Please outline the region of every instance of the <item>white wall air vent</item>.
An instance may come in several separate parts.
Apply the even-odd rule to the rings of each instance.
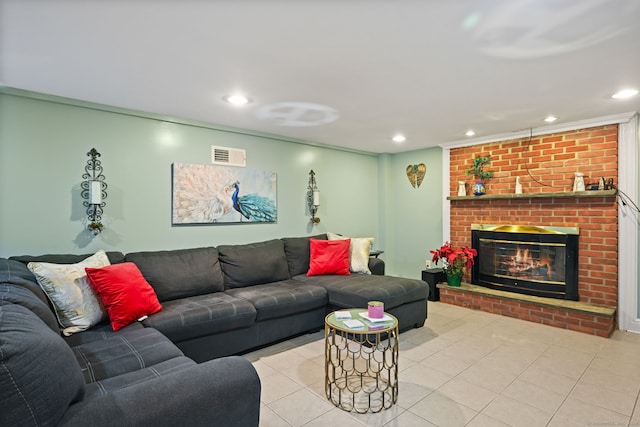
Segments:
[[[215,146],[211,146],[211,159],[212,164],[246,167],[246,150],[242,149],[238,149],[226,147]]]

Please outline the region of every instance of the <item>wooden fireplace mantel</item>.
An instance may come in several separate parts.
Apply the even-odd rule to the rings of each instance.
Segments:
[[[477,201],[499,199],[522,199],[545,198],[575,198],[598,197],[612,197],[617,195],[617,189],[611,190],[598,190],[574,192],[543,192],[533,193],[511,194],[487,194],[480,196],[448,196],[446,200],[457,201],[462,201],[473,200]]]

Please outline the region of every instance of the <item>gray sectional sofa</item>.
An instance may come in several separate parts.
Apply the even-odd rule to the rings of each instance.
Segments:
[[[16,256],[0,260],[0,425],[58,425],[249,426],[258,424],[260,404],[260,381],[251,364],[237,354],[322,327],[326,313],[339,308],[364,307],[371,300],[384,301],[386,310],[398,317],[401,330],[422,326],[427,316],[428,285],[424,281],[383,275],[384,261],[370,258],[371,274],[306,276],[309,265],[309,237],[297,237],[247,244],[177,250],[127,253],[107,252],[110,263],[133,262],[156,293],[163,309],[114,333],[108,322],[64,338],[50,303],[26,265],[31,261],[70,264],[81,262],[87,255]]]

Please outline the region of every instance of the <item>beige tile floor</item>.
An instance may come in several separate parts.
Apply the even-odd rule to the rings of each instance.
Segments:
[[[329,426],[336,427],[391,426],[407,427],[418,426],[554,426],[640,426],[640,335],[618,331],[607,339],[430,301],[428,318],[424,327],[400,334],[399,379],[399,397],[396,406],[377,414],[358,415],[346,412],[333,406],[324,396],[324,335],[322,331],[302,336],[244,355],[253,363],[262,381],[261,427],[290,426]]]

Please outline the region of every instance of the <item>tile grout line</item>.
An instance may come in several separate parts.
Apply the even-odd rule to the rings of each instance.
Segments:
[[[562,400],[561,404],[556,409],[553,414],[549,421],[547,422],[546,426],[548,426],[554,418],[565,403],[580,381],[584,376],[588,369],[592,366],[593,362],[597,356],[601,349],[597,349],[599,350],[592,356],[590,361],[586,368],[583,371],[579,377],[575,382]],[[603,409],[611,410],[607,408],[603,408]],[[591,404],[586,402],[582,403]],[[583,400],[577,399],[581,401]]]

